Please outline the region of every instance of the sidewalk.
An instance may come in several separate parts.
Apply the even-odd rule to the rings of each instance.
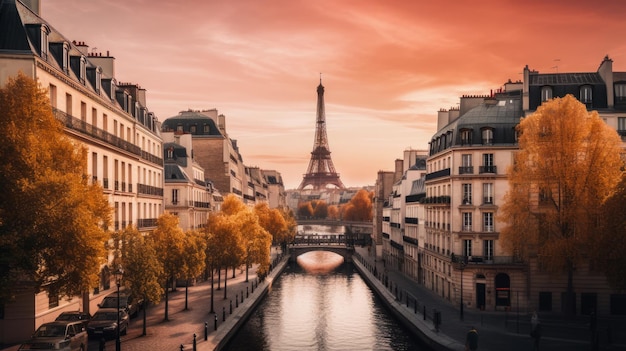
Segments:
[[[513,312],[483,312],[465,308],[463,322],[460,318],[459,308],[398,271],[387,268],[368,253],[367,248],[356,247],[354,258],[355,265],[375,285],[386,292],[383,297],[388,300],[388,305],[406,317],[408,321],[436,344],[435,349],[464,350],[465,335],[471,326],[477,327],[479,335],[479,350],[500,350],[523,351],[532,350],[532,340],[529,335],[530,327],[530,316]],[[546,315],[541,317],[543,327],[543,336],[540,343],[540,349],[549,350],[590,351],[590,334],[587,322],[584,318],[566,319],[560,316]],[[626,321],[622,318],[613,324],[613,342],[609,346],[606,332],[601,335],[599,350],[626,350],[626,343],[624,339]],[[433,323],[434,310],[441,312],[441,323],[437,332]],[[427,317],[424,321],[424,307]],[[416,312],[416,300],[418,308]]]
[[[236,276],[232,279],[232,269],[228,269],[228,276],[226,292],[226,299],[224,299],[224,271],[221,277],[221,289],[214,291],[214,313],[209,313],[211,302],[211,286],[210,279],[189,287],[187,307],[185,311],[185,287],[179,287],[173,292],[169,292],[168,321],[164,321],[164,312],[165,304],[163,300],[157,305],[147,308],[147,325],[146,336],[142,335],[143,327],[143,310],[131,321],[127,335],[121,337],[122,351],[143,351],[148,350],[173,351],[186,350],[192,350],[195,333],[197,350],[220,350],[235,333],[238,326],[262,299],[275,279],[279,275],[286,264],[286,258],[280,260],[281,251],[271,248],[273,268],[269,275],[262,281],[257,278],[256,265],[249,269],[247,283],[245,270],[235,269]],[[99,346],[97,340],[90,340],[88,351],[99,351]],[[115,340],[106,341],[106,351],[115,350]],[[3,351],[17,351],[19,344],[0,350]],[[217,276],[215,282],[217,288]],[[205,330],[207,337],[205,342]]]

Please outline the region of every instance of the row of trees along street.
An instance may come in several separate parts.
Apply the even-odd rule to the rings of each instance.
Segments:
[[[371,221],[373,213],[372,200],[375,193],[369,192],[365,189],[361,189],[352,197],[350,201],[344,204],[336,205],[328,205],[324,200],[312,200],[298,204],[297,217],[302,218],[329,219],[336,220],[342,219],[348,221]]]
[[[165,320],[168,319],[167,298],[177,279],[190,280],[203,274],[212,277],[224,270],[245,265],[247,270],[253,264],[258,264],[257,272],[261,277],[268,272],[272,242],[285,246],[295,236],[296,224],[293,213],[270,208],[264,202],[251,209],[233,195],[226,196],[220,213],[211,214],[205,228],[184,232],[178,225],[178,217],[165,212],[158,220],[157,227],[150,235],[141,234],[133,225],[113,234],[109,230],[112,210],[101,186],[88,180],[86,148],[66,136],[62,125],[53,115],[47,91],[39,86],[36,81],[20,73],[0,89],[0,158],[5,161],[0,164],[0,242],[0,306],[12,301],[17,292],[48,290],[60,296],[81,296],[99,286],[99,274],[111,250],[115,255],[109,271],[124,268],[123,284],[147,303],[158,303],[165,296]],[[224,295],[228,277],[224,274]],[[144,335],[146,317],[144,308]]]

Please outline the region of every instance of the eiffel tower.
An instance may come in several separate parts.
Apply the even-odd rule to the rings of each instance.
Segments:
[[[320,83],[317,89],[318,98],[317,104],[316,130],[313,150],[311,153],[311,158],[307,172],[304,176],[302,181],[298,189],[301,190],[308,186],[312,186],[314,190],[324,189],[329,185],[333,185],[340,189],[346,189],[336,172],[332,161],[330,155],[326,130],[325,118],[324,95],[324,88],[322,84],[320,74]]]

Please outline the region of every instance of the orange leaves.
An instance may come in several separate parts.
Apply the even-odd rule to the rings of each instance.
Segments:
[[[613,190],[621,175],[621,141],[616,132],[602,121],[596,112],[588,112],[585,106],[572,96],[568,95],[544,103],[535,113],[523,119],[518,128],[522,132],[519,141],[519,151],[516,155],[515,164],[509,171],[509,190],[499,214],[501,220],[509,223],[502,231],[503,246],[524,256],[535,254],[545,257],[551,269],[561,270],[587,255],[593,236],[596,231],[602,202]]]

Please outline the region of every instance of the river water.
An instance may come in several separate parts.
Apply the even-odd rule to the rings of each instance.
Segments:
[[[318,251],[301,255],[298,259],[298,263],[289,267],[275,282],[272,289],[226,348],[230,351],[266,350],[276,351],[313,350],[317,351],[336,350],[428,350],[397,321],[389,313],[351,265],[343,263],[343,257],[330,252]]]

